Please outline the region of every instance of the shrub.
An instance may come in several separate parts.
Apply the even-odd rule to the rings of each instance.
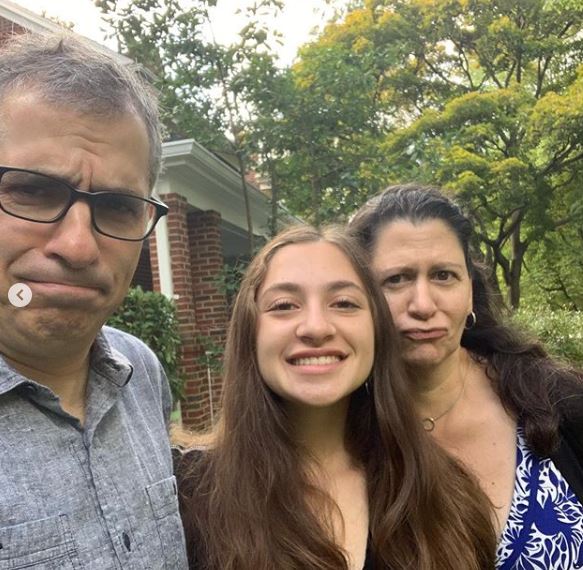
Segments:
[[[215,282],[218,290],[225,294],[228,308],[230,313],[249,262],[244,259],[238,259],[234,262],[224,264],[222,271],[218,275]]]
[[[583,367],[583,312],[564,310],[553,310],[541,307],[532,306],[522,308],[517,311],[513,318],[514,323],[521,328],[525,328],[541,340],[552,355],[579,367]]]
[[[140,287],[130,289],[123,303],[106,323],[111,326],[129,333],[139,338],[151,348],[161,362],[169,381],[174,401],[178,401],[182,397],[183,381],[179,374],[179,352],[181,341],[178,330],[178,322],[174,303],[161,293],[143,291]]]

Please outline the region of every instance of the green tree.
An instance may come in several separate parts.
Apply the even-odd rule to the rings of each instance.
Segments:
[[[581,66],[583,59],[583,6],[560,6],[539,0],[506,1],[502,0],[436,0],[432,2],[413,1],[406,4],[390,3],[393,17],[411,28],[409,61],[414,62],[419,96],[411,99],[408,109],[413,117],[409,124],[388,135],[385,147],[389,163],[400,163],[401,171],[454,189],[472,213],[486,252],[507,290],[510,305],[519,306],[521,278],[529,247],[549,234],[580,219],[581,187],[583,96]]]
[[[246,23],[239,33],[238,40],[228,45],[219,44],[212,35],[213,23],[210,13],[217,0],[194,0],[187,2],[176,0],[136,0],[131,2],[116,0],[94,0],[114,30],[122,51],[149,69],[156,79],[171,136],[190,136],[209,148],[234,156],[238,167],[245,204],[248,229],[250,256],[254,250],[254,233],[246,175],[250,159],[248,144],[248,130],[254,111],[246,87],[262,61],[273,59],[271,46],[275,36],[266,25],[267,18],[281,8],[282,0],[259,0],[246,9]]]
[[[343,220],[369,196],[391,182],[414,180],[436,183],[452,189],[474,218],[485,257],[494,268],[493,277],[507,292],[511,306],[519,307],[524,267],[530,283],[552,287],[557,301],[577,306],[577,273],[551,286],[546,275],[558,268],[545,261],[544,250],[554,251],[553,260],[574,270],[564,244],[578,237],[583,217],[582,173],[583,155],[583,4],[572,0],[359,0],[348,2],[318,38],[301,49],[297,62],[290,69],[279,68],[270,48],[273,37],[262,22],[262,15],[281,6],[277,0],[258,2],[236,44],[222,47],[203,34],[213,0],[194,0],[183,7],[179,0],[139,0],[122,8],[117,0],[95,0],[110,17],[125,51],[148,65],[158,77],[172,132],[188,133],[210,148],[226,148],[237,157],[245,191],[244,173],[250,163],[271,179],[274,210],[271,230],[275,232],[278,202],[312,222]]]
[[[367,198],[381,188],[384,180],[376,176],[370,165],[382,160],[381,143],[386,132],[384,123],[386,115],[382,92],[383,72],[379,62],[382,58],[363,35],[370,26],[369,17],[354,13],[349,16],[343,29],[358,36],[354,42],[345,40],[338,30],[343,27],[331,23],[318,40],[301,48],[297,63],[288,71],[290,90],[287,107],[282,110],[281,123],[286,126],[282,144],[286,151],[276,164],[282,181],[282,195],[286,204],[292,211],[317,224],[327,220],[343,221]],[[380,50],[391,61],[392,46]]]
[[[512,318],[513,324],[533,336],[541,340],[551,355],[562,360],[571,365],[583,368],[583,312],[560,309],[552,311],[545,307],[534,305],[533,307],[523,308],[515,312]]]
[[[544,239],[532,244],[532,251],[525,267],[527,278],[524,293],[524,299],[527,306],[541,307],[541,291],[543,292],[546,305],[555,310],[566,309],[583,312],[583,225],[571,224],[547,235]]]
[[[312,200],[312,209],[320,208],[320,218],[337,213],[346,204],[348,210],[379,187],[395,181],[419,180],[451,188],[471,213],[477,225],[484,252],[507,291],[511,306],[519,306],[521,279],[530,247],[552,234],[580,222],[582,197],[581,165],[583,160],[583,85],[580,67],[583,62],[583,4],[566,0],[365,0],[355,3],[314,42],[302,50],[300,62],[292,70],[304,114],[287,116],[291,133],[307,132],[298,150],[289,146],[288,174],[303,173],[293,178],[304,183],[296,195],[305,203],[313,179],[320,201]],[[329,197],[336,207],[325,208]]]

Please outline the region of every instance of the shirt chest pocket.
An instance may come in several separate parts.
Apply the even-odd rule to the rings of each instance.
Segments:
[[[17,570],[21,569],[34,570],[77,570],[81,568],[78,558],[76,547],[72,537],[66,515],[59,515],[51,517],[23,523],[13,526],[0,528],[0,570]]]
[[[184,546],[183,530],[178,508],[178,501],[176,481],[174,476],[162,480],[146,487],[146,491],[156,524],[166,569],[171,570],[179,570],[187,568],[187,561]]]

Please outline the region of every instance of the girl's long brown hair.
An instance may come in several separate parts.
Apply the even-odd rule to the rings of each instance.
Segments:
[[[335,507],[331,498],[313,485],[305,452],[294,440],[284,404],[263,382],[258,369],[256,354],[257,311],[254,297],[264,279],[270,261],[277,251],[290,244],[324,241],[336,245],[346,254],[363,283],[370,302],[375,329],[375,356],[370,381],[370,396],[363,387],[352,395],[347,421],[347,447],[365,471],[368,483],[370,544],[375,568],[422,570],[482,570],[494,567],[495,535],[491,520],[491,504],[470,475],[427,437],[412,406],[407,381],[397,355],[396,338],[386,302],[368,270],[361,249],[338,230],[300,227],[285,231],[268,243],[250,264],[234,307],[226,348],[222,418],[213,433],[210,449],[178,468],[181,506],[192,568],[204,570],[340,570],[348,568],[346,556],[333,537],[327,514]]]

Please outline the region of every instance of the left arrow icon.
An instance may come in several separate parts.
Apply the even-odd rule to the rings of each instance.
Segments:
[[[23,283],[16,283],[9,288],[8,294],[8,298],[11,304],[16,307],[21,308],[27,306],[30,302],[32,298],[32,292],[29,286]]]

